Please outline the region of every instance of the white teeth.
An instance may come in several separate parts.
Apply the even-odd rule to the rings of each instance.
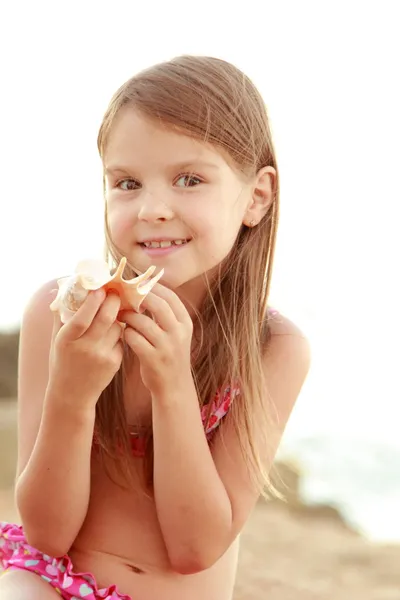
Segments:
[[[158,242],[154,241],[143,242],[143,246],[150,248],[165,248],[169,247],[173,245],[182,245],[186,243],[186,240],[182,239],[178,240],[170,241],[162,241]]]

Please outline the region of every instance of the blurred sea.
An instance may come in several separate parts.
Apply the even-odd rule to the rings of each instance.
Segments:
[[[279,456],[293,458],[300,466],[302,474],[301,483],[304,500],[311,503],[326,502],[337,506],[348,521],[368,537],[376,541],[400,541],[400,417],[398,413],[399,386],[396,373],[398,354],[391,344],[400,332],[398,315],[392,311],[388,327],[383,312],[376,316],[374,321],[361,309],[356,313],[339,308],[329,319],[324,317],[325,327],[316,319],[313,326],[309,323],[304,329],[309,336],[312,350],[312,365],[309,376],[292,414],[279,451]]]
[[[299,435],[288,436],[281,448],[280,455],[294,457],[301,467],[301,494],[307,503],[328,503],[337,507],[349,522],[368,537],[376,541],[400,541],[400,448],[388,441],[370,441],[333,433],[329,435],[303,437]]]

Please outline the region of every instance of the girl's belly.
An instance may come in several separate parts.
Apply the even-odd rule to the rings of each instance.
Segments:
[[[104,588],[115,584],[119,592],[128,595],[134,600],[232,600],[237,560],[237,543],[235,543],[221,559],[207,571],[191,575],[180,575],[167,570],[151,568],[140,574],[135,571],[136,565],[131,566],[126,558],[110,555],[106,553],[88,549],[74,550],[70,555],[74,566],[74,570],[78,572],[89,572],[93,574],[99,588]]]
[[[174,572],[171,568],[157,517],[153,498],[144,495],[140,483],[129,491],[121,489],[105,477],[99,475],[92,480],[92,496],[86,520],[69,554],[76,572],[91,572],[95,577],[99,588],[116,585],[120,593],[130,595],[133,600],[202,600],[231,600],[232,596],[237,565],[239,541],[237,540],[219,560],[208,570],[192,575],[182,575]]]

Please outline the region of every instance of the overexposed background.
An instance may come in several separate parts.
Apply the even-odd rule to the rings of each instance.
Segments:
[[[234,62],[256,82],[268,105],[280,165],[282,189],[282,214],[271,303],[299,324],[310,339],[313,352],[312,370],[285,435],[282,451],[296,454],[306,467],[305,492],[309,499],[337,501],[350,517],[375,539],[399,538],[400,464],[398,349],[400,329],[398,271],[399,241],[397,235],[400,206],[399,2],[318,1],[312,2],[229,2],[168,3],[108,2],[32,2],[18,0],[0,4],[0,173],[1,177],[0,248],[2,260],[0,327],[7,330],[18,325],[24,306],[34,290],[47,280],[70,273],[79,259],[102,254],[102,193],[101,166],[96,147],[97,131],[109,99],[119,85],[140,69],[183,53],[213,55]]]

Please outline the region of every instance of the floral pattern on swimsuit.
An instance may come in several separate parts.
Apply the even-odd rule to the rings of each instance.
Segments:
[[[63,600],[133,600],[130,596],[120,593],[115,585],[104,588],[99,588],[94,577],[91,573],[84,573],[74,572],[72,563],[68,555],[56,558],[51,557],[30,546],[26,539],[22,526],[1,522],[0,527],[0,565],[5,571],[12,570],[26,570],[36,574],[51,585],[60,595]]]
[[[239,387],[237,386],[227,386],[223,392],[218,391],[213,398],[211,409],[210,409],[209,404],[203,406],[201,412],[202,421],[207,438],[209,441],[222,420],[227,414],[234,399],[240,392]],[[132,454],[137,457],[144,457],[145,451],[146,441],[144,437],[137,434],[131,433],[131,444]],[[210,410],[211,410],[209,419],[207,419]]]

